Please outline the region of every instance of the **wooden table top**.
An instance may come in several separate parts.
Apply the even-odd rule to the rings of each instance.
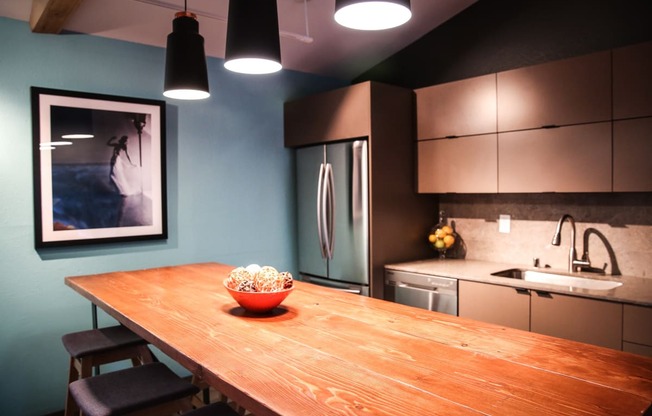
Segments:
[[[652,404],[652,359],[612,350],[512,329],[341,292],[301,282],[295,282],[295,289],[283,303],[269,315],[259,316],[247,314],[230,296],[221,283],[233,267],[214,263],[205,263],[65,278],[66,284],[196,374],[256,415],[453,415],[484,414],[507,415],[587,415],[591,414],[640,415]]]

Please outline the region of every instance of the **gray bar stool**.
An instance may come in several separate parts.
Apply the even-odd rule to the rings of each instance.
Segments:
[[[81,411],[84,416],[145,415],[162,415],[189,411],[192,409],[191,398],[199,392],[199,388],[178,376],[163,363],[155,362],[78,380],[73,382],[69,386],[69,391],[73,399],[74,412]]]
[[[93,367],[124,360],[131,360],[133,366],[154,362],[155,358],[147,346],[147,342],[129,329],[121,325],[109,327],[82,331],[67,334],[62,337],[62,341],[65,348],[70,355],[69,376],[68,384],[81,379],[91,377]],[[73,415],[69,409],[73,403],[69,389],[67,394],[65,416]]]

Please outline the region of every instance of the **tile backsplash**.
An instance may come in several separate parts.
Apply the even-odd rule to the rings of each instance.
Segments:
[[[606,274],[618,274],[652,278],[652,193],[612,193],[608,194],[482,194],[465,195],[449,194],[440,196],[440,209],[445,211],[448,223],[452,225],[463,243],[462,255],[468,259],[472,259],[532,265],[534,258],[538,258],[541,266],[548,265],[557,269],[568,268],[568,257],[571,238],[571,227],[568,221],[562,225],[561,246],[552,246],[551,241],[559,219],[565,213],[574,217],[576,225],[576,250],[579,258],[587,245],[592,266],[602,268],[606,265]],[[501,214],[511,215],[510,233],[499,233],[498,228],[498,219]]]

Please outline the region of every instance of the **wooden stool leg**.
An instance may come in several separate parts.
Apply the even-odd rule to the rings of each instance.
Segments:
[[[154,356],[153,354],[147,345],[142,345],[138,347],[138,356],[142,364],[152,363],[156,361]]]
[[[64,413],[65,416],[79,415],[79,410],[67,387],[67,394]],[[72,357],[70,357],[69,371],[68,384],[74,381],[79,379],[79,373],[75,365],[75,359]]]

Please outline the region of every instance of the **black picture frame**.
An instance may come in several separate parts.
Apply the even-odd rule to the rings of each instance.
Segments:
[[[167,211],[165,151],[165,101],[60,90],[32,86],[31,91],[32,121],[33,135],[35,248],[94,244],[144,240],[167,239]]]

